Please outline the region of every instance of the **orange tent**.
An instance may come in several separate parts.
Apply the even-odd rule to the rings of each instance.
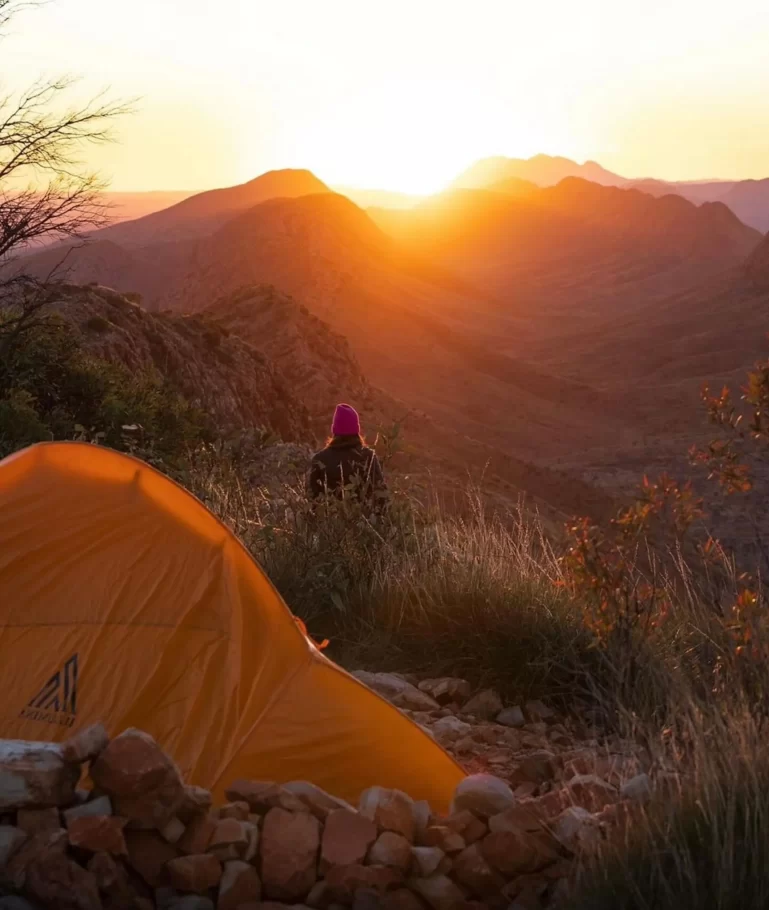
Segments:
[[[112,735],[131,725],[149,731],[176,759],[187,780],[211,788],[219,798],[227,784],[238,777],[279,781],[306,779],[345,799],[355,800],[365,787],[376,784],[398,788],[444,811],[463,772],[417,725],[322,655],[303,634],[269,580],[237,539],[194,497],[143,462],[101,447],[77,443],[47,443],[18,452],[0,464],[0,737],[58,741],[92,722],[103,720]]]

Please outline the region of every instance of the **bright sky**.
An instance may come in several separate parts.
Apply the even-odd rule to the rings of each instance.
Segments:
[[[525,157],[541,152],[597,161],[624,175],[677,179],[769,177],[769,3],[765,0],[461,0],[216,0],[51,0],[48,6],[19,15],[0,49],[0,79],[15,89],[40,75],[67,72],[83,76],[78,92],[93,92],[108,86],[116,97],[140,96],[138,112],[119,125],[119,143],[90,155],[116,190],[197,189],[241,183],[272,167],[308,167],[326,182],[416,192],[434,192],[477,158],[498,154]]]

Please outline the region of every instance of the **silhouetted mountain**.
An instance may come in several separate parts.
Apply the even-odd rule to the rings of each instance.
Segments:
[[[136,268],[122,277],[124,288],[143,293],[148,306],[185,312],[203,310],[223,316],[261,348],[260,329],[247,330],[248,322],[286,335],[283,319],[297,308],[284,305],[286,293],[345,337],[371,388],[383,390],[363,406],[393,422],[415,412],[422,416],[406,422],[416,472],[434,472],[448,483],[464,483],[468,474],[483,474],[490,489],[529,492],[540,505],[570,513],[609,508],[609,501],[578,480],[530,463],[547,450],[567,451],[579,439],[612,437],[625,417],[585,384],[568,382],[506,355],[497,336],[483,332],[486,316],[498,306],[444,268],[402,247],[376,227],[368,215],[343,196],[326,193],[291,199],[271,199],[236,217],[205,239],[135,248],[124,256]],[[70,254],[81,280],[102,280],[98,269],[106,262],[94,245]],[[301,388],[325,353],[304,340],[311,357],[298,364],[286,350],[288,376],[298,373]],[[268,284],[280,289],[279,309],[258,295],[237,296],[241,286]],[[335,396],[344,398],[352,378],[348,372]],[[220,302],[235,293],[235,303]],[[331,395],[336,379],[325,385]],[[25,263],[32,270],[36,256]]]
[[[528,159],[498,157],[483,159],[475,163],[450,184],[450,188],[489,189],[510,193],[502,184],[509,179],[525,180],[543,187],[555,185],[566,177],[578,177],[600,185],[637,189],[654,196],[677,195],[697,204],[719,201],[727,205],[745,224],[763,232],[769,231],[769,178],[761,180],[746,180],[668,181],[651,178],[636,179],[620,176],[591,161],[579,164],[567,158],[538,155]]]
[[[371,423],[384,416],[383,411],[392,409],[384,406],[366,379],[346,339],[330,329],[329,325],[309,312],[307,307],[270,285],[244,287],[215,301],[201,312],[215,318],[218,323],[266,355],[270,362],[280,364],[290,377],[293,392],[309,409],[318,437],[326,432],[330,414],[343,389],[346,398],[365,411]]]
[[[741,223],[726,206],[714,202],[699,207],[673,194],[658,199],[635,190],[606,187],[569,177],[555,187],[542,188],[518,197],[482,190],[454,190],[429,199],[414,210],[385,222],[396,238],[423,257],[435,259],[505,303],[497,308],[499,318],[517,320],[504,328],[522,342],[541,334],[545,337],[565,317],[587,321],[608,311],[623,312],[655,295],[665,295],[692,285],[741,263],[760,241],[759,233]]]
[[[566,177],[578,177],[603,185],[617,186],[624,183],[626,179],[608,171],[595,162],[590,161],[580,164],[567,158],[540,154],[528,159],[497,157],[483,159],[472,165],[449,184],[453,188],[491,188],[496,184],[514,177],[542,186],[550,186],[558,183]]]
[[[741,220],[763,232],[769,231],[769,178],[759,180],[744,180],[736,183],[719,199],[736,213]]]
[[[726,205],[746,224],[763,232],[769,231],[769,178],[761,180],[687,182],[669,182],[651,179],[629,181],[627,186],[639,189],[652,195],[658,196],[676,194],[699,204],[710,201],[719,201]]]
[[[279,197],[297,197],[313,193],[330,192],[327,186],[309,171],[288,169],[268,172],[245,184],[223,189],[215,189],[191,196],[171,207],[135,220],[106,228],[96,234],[96,239],[104,239],[129,247],[147,246],[155,243],[184,240],[206,236],[237,214],[266,200]]]

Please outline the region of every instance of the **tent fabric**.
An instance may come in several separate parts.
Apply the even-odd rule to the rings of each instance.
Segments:
[[[302,632],[268,578],[232,533],[190,494],[145,463],[102,447],[80,443],[43,443],[0,461],[0,692],[0,738],[60,741],[92,722],[103,721],[112,736],[131,725],[148,731],[177,761],[186,780],[212,789],[219,799],[226,785],[238,777],[282,782],[304,778],[351,802],[367,787],[377,784],[402,790],[444,812],[464,772],[421,728],[321,654]]]

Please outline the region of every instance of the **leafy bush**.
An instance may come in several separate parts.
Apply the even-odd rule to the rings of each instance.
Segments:
[[[9,392],[6,397],[0,400],[0,454],[5,454],[18,448],[22,448],[50,438],[49,429],[41,419],[36,409],[34,397],[28,392],[18,389],[14,389]]]
[[[72,330],[63,322],[52,317],[21,335],[0,367],[0,457],[31,443],[48,439],[96,438],[117,449],[134,451],[153,462],[178,459],[190,445],[196,444],[205,433],[204,415],[188,404],[156,371],[132,372],[125,367],[85,353]]]

